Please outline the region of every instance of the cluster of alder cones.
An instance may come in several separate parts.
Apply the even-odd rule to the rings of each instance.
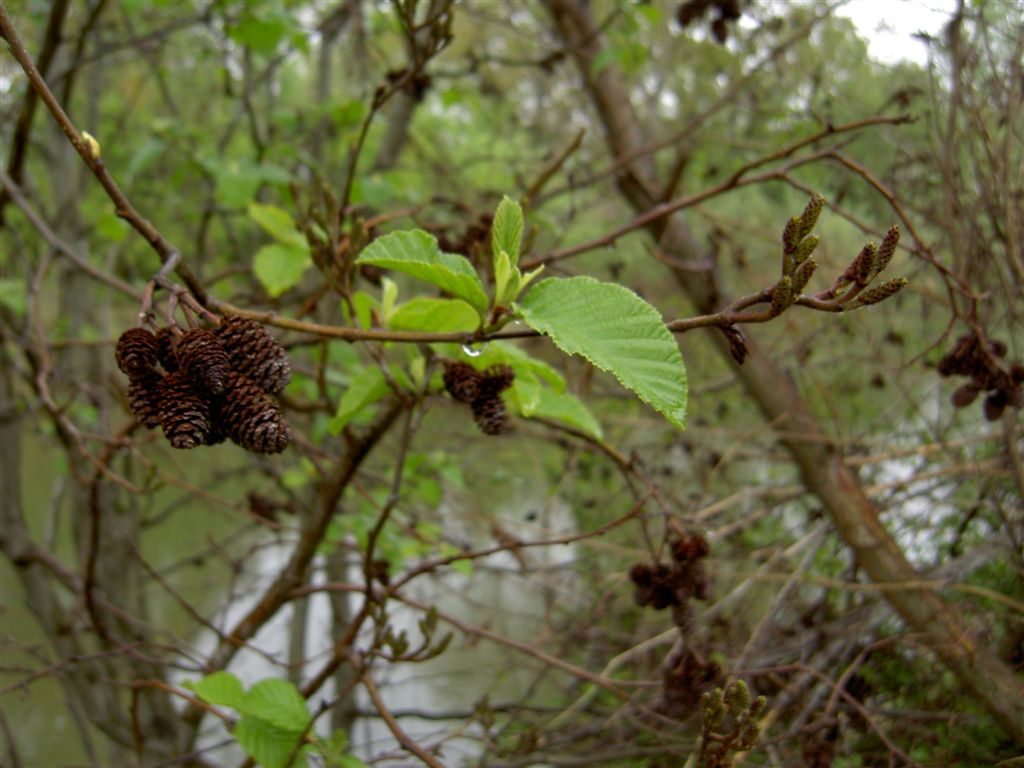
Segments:
[[[955,408],[965,408],[973,403],[983,392],[987,393],[983,401],[983,410],[987,421],[999,420],[1007,406],[1018,408],[1024,407],[1024,395],[1021,390],[1024,383],[1024,365],[1017,361],[1006,368],[998,362],[1007,354],[1007,345],[999,340],[982,341],[975,332],[960,337],[952,350],[941,359],[938,365],[938,372],[942,377],[965,376],[970,380],[958,388],[952,395],[952,402]]]
[[[475,423],[485,435],[498,435],[506,430],[508,422],[507,412],[500,393],[510,387],[516,377],[512,368],[506,365],[494,365],[481,371],[466,363],[445,361],[444,382],[447,392],[456,400],[470,405]]]
[[[637,563],[630,568],[629,576],[635,587],[634,599],[638,606],[650,606],[657,610],[672,607],[673,621],[684,638],[692,631],[693,616],[690,599],[707,600],[709,584],[703,560],[711,551],[707,539],[699,534],[680,533],[671,535],[669,542],[671,564],[660,561]],[[701,694],[717,681],[721,672],[718,665],[705,659],[685,642],[683,646],[670,657],[663,678],[662,700],[658,708],[661,713],[674,718],[683,719],[695,710],[699,703]]]
[[[689,599],[708,600],[708,581],[703,561],[710,551],[710,547],[706,539],[698,533],[689,535],[673,536],[669,542],[672,562],[637,563],[629,570],[629,576],[635,587],[634,599],[638,606],[652,606],[656,611],[672,606],[674,623],[686,634],[690,628],[691,616],[688,604]]]
[[[128,402],[133,413],[149,428],[161,427],[172,447],[182,449],[218,444],[229,439],[249,451],[264,454],[281,452],[290,442],[291,432],[274,397],[290,382],[291,368],[283,348],[257,321],[226,315],[214,329],[194,328],[185,332],[175,326],[163,327],[155,334],[144,328],[131,328],[123,333],[116,344],[117,367],[129,377]]]

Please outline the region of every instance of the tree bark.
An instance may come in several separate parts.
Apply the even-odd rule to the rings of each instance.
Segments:
[[[921,578],[880,521],[877,507],[867,496],[854,472],[846,466],[789,376],[755,343],[748,339],[748,357],[736,372],[746,391],[769,422],[783,426],[787,435],[780,440],[798,467],[805,487],[819,498],[866,574],[877,584],[897,585]],[[970,691],[1009,735],[1024,745],[1024,683],[990,650],[978,646],[957,611],[932,590],[886,588],[884,597],[912,631],[925,638],[931,649],[955,675],[965,690]],[[585,0],[545,0],[557,30],[573,56],[604,127],[610,152],[617,160],[641,149],[648,142],[616,65],[605,66],[595,75],[594,63],[605,43]],[[624,164],[618,183],[621,192],[636,211],[646,211],[655,204],[659,184],[652,160],[646,154]],[[650,225],[649,230],[666,250],[692,260],[700,257],[701,248],[679,214]],[[710,274],[675,271],[676,280],[702,312],[714,311],[721,302]],[[729,358],[728,342],[718,333],[714,342],[721,353]]]

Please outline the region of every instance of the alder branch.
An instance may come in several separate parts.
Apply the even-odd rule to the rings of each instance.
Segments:
[[[361,680],[376,710],[392,733],[405,750],[415,755],[425,764],[433,768],[445,768],[442,764],[425,751],[418,743],[406,734],[385,704],[376,685],[370,676],[363,675]]]

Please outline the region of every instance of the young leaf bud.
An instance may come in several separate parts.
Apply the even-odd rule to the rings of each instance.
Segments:
[[[92,160],[99,160],[101,153],[101,148],[99,143],[92,135],[84,131],[81,134],[82,141],[86,149]]]

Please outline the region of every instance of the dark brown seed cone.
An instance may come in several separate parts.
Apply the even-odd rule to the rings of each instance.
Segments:
[[[1004,357],[1008,350],[1007,345],[1000,340],[993,340],[989,342],[989,350],[992,355],[997,358],[1000,358]]]
[[[1008,401],[1007,397],[1003,391],[998,391],[986,397],[983,407],[985,418],[989,421],[996,421],[1002,416]]]
[[[952,396],[952,403],[955,408],[963,408],[968,406],[976,400],[982,388],[975,382],[971,381],[955,390]]]
[[[948,376],[956,374],[967,375],[971,373],[973,362],[977,354],[978,339],[976,335],[968,334],[958,338],[957,342],[953,350],[943,356],[938,365],[938,372],[943,376]]]
[[[192,449],[206,443],[212,428],[210,401],[206,395],[183,369],[164,376],[159,387],[160,419],[165,435],[173,448],[184,449]]]
[[[218,396],[223,393],[226,385],[226,378],[230,369],[229,357],[219,337],[209,330],[201,329],[193,329],[184,334],[177,344],[177,358],[179,363],[192,379],[211,395]]]
[[[177,329],[172,326],[167,326],[158,330],[156,337],[158,345],[158,359],[161,365],[168,374],[178,370],[179,365],[176,352],[177,345],[180,335]]]
[[[116,362],[120,370],[131,378],[152,372],[156,364],[158,356],[158,346],[156,337],[149,330],[142,328],[131,328],[122,333],[117,342],[115,353]]]
[[[511,386],[515,378],[514,370],[510,366],[504,365],[492,365],[483,372],[483,377],[480,383],[480,397],[496,396]]]
[[[693,611],[688,603],[681,603],[672,607],[672,614],[673,622],[684,636],[691,634],[694,628],[694,620]]]
[[[209,446],[218,445],[225,442],[229,436],[226,431],[221,416],[221,411],[224,405],[222,398],[213,398],[211,402],[211,426],[205,444]]]
[[[673,560],[678,563],[691,562],[707,556],[710,551],[710,546],[705,537],[699,534],[692,534],[675,538],[669,543]]]
[[[275,394],[283,390],[291,378],[291,367],[283,347],[256,321],[234,316],[226,316],[216,331],[228,353],[233,370],[247,377],[268,393]]]
[[[504,403],[499,394],[486,397],[481,397],[471,403],[474,420],[480,430],[485,434],[494,436],[502,434],[507,427],[508,420]]]
[[[277,403],[255,382],[243,375],[233,372],[228,376],[226,392],[218,414],[218,426],[234,442],[247,450],[257,453],[277,453],[283,451],[290,441],[292,433],[284,420]]]
[[[471,403],[479,398],[480,392],[479,387],[482,376],[474,367],[466,363],[445,361],[444,382],[446,391],[457,401]]]
[[[131,378],[128,390],[128,401],[130,409],[143,425],[151,429],[160,425],[160,403],[159,390],[162,378],[161,374],[153,370],[149,370]]]

